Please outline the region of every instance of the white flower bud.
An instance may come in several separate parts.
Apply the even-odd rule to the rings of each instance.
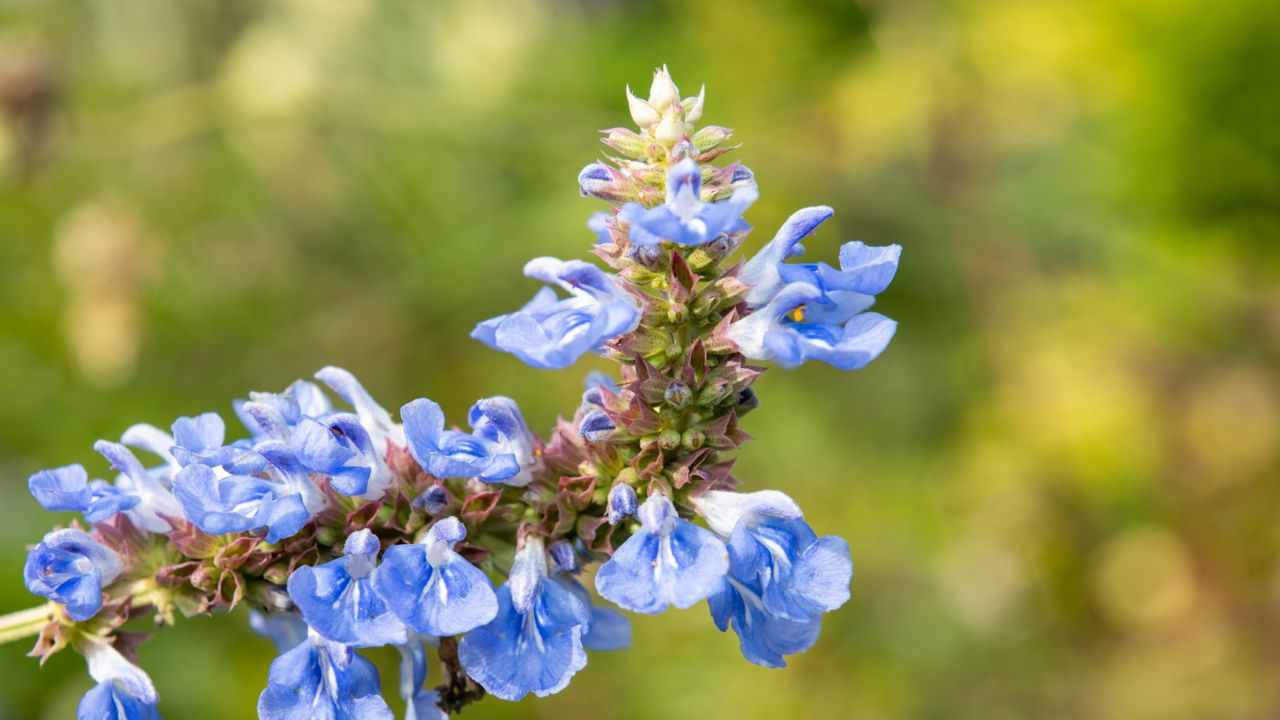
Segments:
[[[627,95],[629,110],[633,120],[641,129],[646,129],[658,123],[661,117],[657,110],[635,96],[628,86],[626,91]]]
[[[651,107],[660,112],[665,110],[671,105],[679,102],[679,91],[672,79],[665,64],[662,68],[656,70],[650,91],[648,102]]]
[[[668,108],[654,132],[656,139],[661,143],[670,147],[685,137],[687,130],[686,124],[678,117],[676,107]]]
[[[698,96],[685,99],[682,104],[684,112],[684,118],[687,123],[694,124],[698,122],[701,118],[703,111],[705,96],[705,85],[703,85]]]

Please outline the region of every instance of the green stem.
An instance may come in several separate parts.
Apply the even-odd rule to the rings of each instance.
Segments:
[[[0,644],[16,641],[38,635],[45,625],[53,618],[57,606],[50,602],[40,606],[0,616]]]

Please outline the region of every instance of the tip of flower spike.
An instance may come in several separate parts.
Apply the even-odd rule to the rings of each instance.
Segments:
[[[679,91],[672,78],[666,64],[661,67],[655,69],[648,100],[649,106],[659,112],[665,111],[670,105],[680,102]]]

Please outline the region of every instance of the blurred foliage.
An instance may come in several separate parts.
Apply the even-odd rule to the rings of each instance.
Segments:
[[[593,131],[626,123],[622,84],[644,87],[652,66],[667,62],[686,91],[708,84],[707,121],[735,127],[764,193],[751,215],[757,248],[795,207],[825,202],[840,212],[808,247],[829,257],[843,239],[905,245],[903,269],[879,308],[902,323],[891,350],[866,370],[845,374],[821,366],[768,374],[757,386],[765,406],[745,422],[755,437],[737,466],[747,488],[781,487],[807,508],[814,527],[849,538],[857,565],[852,602],[830,616],[818,647],[781,672],[749,666],[700,608],[637,619],[633,650],[595,656],[567,691],[548,700],[477,705],[467,717],[730,718],[1263,718],[1280,714],[1280,83],[1280,5],[1271,0],[1080,0],[659,2],[497,0],[493,2],[9,0],[0,6],[0,474],[7,511],[0,534],[0,612],[32,604],[18,579],[26,544],[63,519],[40,512],[23,484],[33,470],[78,461],[105,473],[89,446],[139,420],[163,425],[337,363],[351,369],[389,406],[430,395],[458,418],[475,396],[512,393],[537,428],[572,409],[584,371],[536,372],[465,337],[473,323],[521,304],[535,289],[519,270],[531,255],[581,256],[592,239],[583,222],[597,204],[577,197],[574,173],[600,152]],[[159,633],[141,650],[170,718],[250,718],[272,653],[235,618],[195,619]],[[0,649],[0,719],[66,718],[90,682],[70,652],[41,669],[14,644]]]

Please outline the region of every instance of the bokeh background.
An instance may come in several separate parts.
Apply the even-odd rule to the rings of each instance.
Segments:
[[[430,395],[457,418],[476,396],[514,394],[536,428],[572,408],[591,360],[565,372],[535,371],[466,338],[473,323],[519,305],[535,290],[519,269],[531,255],[580,256],[593,239],[583,221],[599,204],[577,196],[574,173],[601,152],[595,130],[627,123],[622,85],[645,90],[652,67],[667,62],[687,95],[708,85],[706,121],[734,127],[764,195],[749,215],[757,248],[794,208],[824,202],[839,211],[808,247],[829,260],[844,239],[905,245],[902,270],[879,307],[902,325],[885,356],[856,374],[816,366],[765,375],[738,470],[748,488],[784,488],[805,507],[815,528],[849,538],[856,564],[852,602],[827,618],[821,643],[782,672],[751,667],[701,608],[636,619],[633,650],[596,656],[563,694],[512,705],[491,699],[466,711],[467,718],[1231,719],[1280,717],[1280,6],[1272,0],[973,0],[611,2],[578,0],[335,1],[8,0],[0,5],[0,498],[0,613],[32,605],[19,579],[24,549],[56,521],[24,492],[31,471],[77,461],[105,474],[90,445],[133,424],[228,407],[248,390],[276,390],[330,362],[352,369],[387,406]],[[141,650],[170,718],[250,718],[273,653],[237,617],[188,620],[158,635]],[[38,670],[24,643],[0,647],[0,719],[68,718],[90,680],[69,651]]]

